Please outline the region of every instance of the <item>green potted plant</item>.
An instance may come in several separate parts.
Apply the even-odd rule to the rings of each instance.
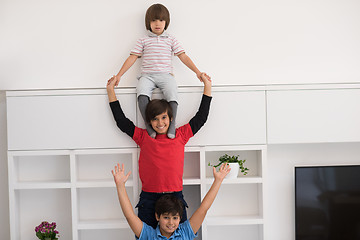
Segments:
[[[212,164],[208,163],[208,166],[212,166],[217,167],[224,163],[226,163],[230,166],[231,170],[227,176],[225,177],[230,179],[234,178],[237,178],[239,169],[243,175],[247,175],[249,169],[244,166],[244,164],[246,160],[239,160],[239,155],[229,156],[231,155],[225,154],[219,157],[219,163],[215,165],[210,165]]]

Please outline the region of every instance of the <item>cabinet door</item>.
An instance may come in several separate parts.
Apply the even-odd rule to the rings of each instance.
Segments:
[[[360,89],[337,89],[335,90],[300,90],[278,91],[268,91],[268,98],[268,144],[285,143],[304,143],[327,142],[345,142],[360,141]]]
[[[61,95],[57,96],[33,96],[11,97],[7,97],[8,127],[8,150],[41,149],[64,149],[87,148],[105,148],[132,147],[137,146],[130,139],[130,138],[118,129],[112,115],[106,95]],[[118,98],[125,104],[121,105],[127,117],[135,122],[135,118],[136,94],[122,94]]]
[[[227,145],[250,144],[264,144],[266,141],[266,128],[265,95],[264,91],[242,91],[238,92],[212,92],[213,97],[207,122],[193,138],[189,140],[188,146],[195,145]],[[201,99],[202,93],[180,93],[177,120],[177,126],[180,126],[188,122],[197,113]]]

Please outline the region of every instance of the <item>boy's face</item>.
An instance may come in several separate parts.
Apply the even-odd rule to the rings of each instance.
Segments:
[[[174,215],[167,213],[166,213],[161,214],[159,218],[157,214],[156,213],[156,218],[159,223],[159,226],[161,234],[166,237],[169,238],[174,232],[178,227],[180,222],[180,217],[178,213],[175,215]]]
[[[166,111],[154,117],[150,122],[151,125],[154,130],[157,134],[166,134],[168,130],[170,124],[170,120],[167,111]]]
[[[151,31],[157,35],[161,35],[163,32],[165,28],[166,22],[167,21],[156,19],[158,20],[154,20],[150,22]]]

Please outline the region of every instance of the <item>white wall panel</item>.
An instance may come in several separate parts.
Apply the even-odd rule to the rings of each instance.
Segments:
[[[304,143],[327,142],[349,142],[360,141],[360,89],[335,89],[333,90],[299,90],[277,91],[268,91],[267,96],[268,144],[289,143]]]
[[[7,97],[8,119],[8,150],[29,149],[63,149],[86,148],[104,148],[135,147],[136,145],[130,141],[128,136],[122,133],[117,127],[114,120],[108,103],[108,99],[106,95],[59,95],[55,96],[33,96],[11,97]],[[125,103],[121,105],[129,118],[135,120],[135,94],[120,94],[119,99]]]
[[[266,141],[266,128],[265,95],[265,91],[231,92],[221,92],[213,91],[212,95],[213,97],[211,104],[209,116],[207,121],[197,134],[189,141],[188,145],[227,145],[250,144],[264,144]],[[179,102],[178,125],[182,125],[189,121],[192,116],[194,116],[198,109],[202,94],[198,93],[181,93],[181,99]]]

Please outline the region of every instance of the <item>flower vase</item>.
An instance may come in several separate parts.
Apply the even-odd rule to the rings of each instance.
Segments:
[[[236,179],[238,175],[239,169],[239,164],[237,163],[228,163],[228,166],[229,164],[231,170],[227,175],[225,178],[228,179]]]

